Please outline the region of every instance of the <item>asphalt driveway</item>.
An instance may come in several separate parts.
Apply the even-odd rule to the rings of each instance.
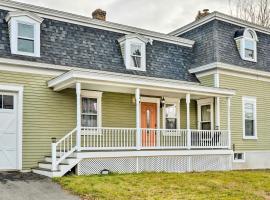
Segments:
[[[0,200],[63,200],[79,200],[79,197],[74,196],[63,190],[61,188],[58,184],[52,182],[49,178],[31,173],[7,172],[0,172]]]

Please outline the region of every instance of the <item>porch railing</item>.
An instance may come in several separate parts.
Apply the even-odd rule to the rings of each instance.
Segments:
[[[77,127],[57,142],[55,138],[53,138],[52,147],[52,170],[57,170],[58,165],[66,158],[72,154],[76,150],[127,150],[138,149],[136,150],[145,149],[230,149],[230,135],[229,131],[223,130],[201,130],[171,129],[152,129],[120,128],[100,128],[82,127],[79,139],[81,140],[78,147],[77,138]]]
[[[171,129],[150,129],[122,128],[95,128],[83,127],[81,133],[81,149],[86,150],[127,149],[212,149],[216,148],[220,149],[229,148],[229,135],[228,131],[224,130],[201,130]],[[140,137],[139,141],[136,137]]]

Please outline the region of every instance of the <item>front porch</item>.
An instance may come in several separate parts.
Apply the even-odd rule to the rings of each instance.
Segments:
[[[195,153],[200,156],[200,150],[204,150],[208,153],[215,151],[227,154],[231,147],[230,116],[230,97],[235,94],[233,90],[205,87],[192,83],[189,84],[185,82],[142,77],[121,74],[109,73],[103,73],[95,71],[89,72],[85,72],[71,71],[52,80],[47,84],[56,91],[60,91],[68,88],[72,88],[76,89],[77,113],[77,127],[60,140],[52,139],[51,171],[55,171],[59,170],[59,166],[71,155],[76,155],[78,159],[87,158],[81,154],[90,156],[91,152],[100,152],[100,157],[108,157],[110,152],[114,152],[118,155],[121,152],[125,152],[125,155],[129,157],[133,155],[139,157],[142,156],[134,152],[143,152],[143,155],[147,157],[154,155],[166,156],[168,151],[175,155],[182,151],[187,155]],[[107,92],[131,94],[130,104],[133,104],[135,117],[131,115],[127,116],[134,120],[135,127],[122,127],[120,120],[118,128],[116,123],[112,128],[102,127],[103,120],[102,109],[103,103],[102,94]],[[223,130],[220,129],[220,112],[219,103],[221,97],[227,100],[227,128]],[[191,120],[195,121],[195,125],[191,128]],[[113,118],[119,118],[116,114]],[[127,110],[123,112],[130,112]],[[155,151],[155,153],[149,153]]]

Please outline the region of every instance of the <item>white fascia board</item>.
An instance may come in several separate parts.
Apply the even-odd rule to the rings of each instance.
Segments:
[[[18,17],[25,16],[30,18],[39,23],[42,23],[43,19],[44,18],[42,18],[37,15],[36,14],[25,11],[21,11],[17,10],[19,11],[13,11],[9,12],[5,18],[5,19],[7,22],[13,17]]]
[[[201,19],[188,24],[176,30],[169,33],[169,35],[173,36],[177,36],[187,32],[191,30],[209,22],[216,19],[217,20],[218,20],[226,22],[240,26],[245,27],[249,27],[255,30],[263,33],[270,34],[270,29],[253,23],[234,17],[226,14],[215,11],[208,15],[209,16],[204,17]]]
[[[48,87],[54,88],[54,90],[58,91],[69,87],[76,82],[87,83],[93,83],[106,84],[107,81],[110,84],[122,85],[122,87],[127,87],[136,88],[138,87],[144,89],[149,89],[161,91],[168,91],[177,93],[182,92],[193,94],[197,94],[215,96],[231,96],[235,95],[235,91],[233,90],[219,88],[207,87],[180,81],[176,81],[167,79],[149,78],[150,77],[137,76],[114,73],[107,72],[101,71],[91,71],[87,72],[77,71],[71,71],[53,79],[48,82]]]
[[[197,76],[205,72],[210,72],[211,70],[214,74],[218,69],[218,72],[222,74],[224,72],[230,72],[234,73],[235,76],[240,76],[247,75],[247,78],[252,78],[253,76],[256,80],[259,77],[264,78],[261,80],[266,80],[270,81],[270,72],[259,70],[242,67],[235,65],[228,64],[219,62],[215,62],[210,64],[194,68],[189,70],[190,73],[193,73],[197,75]]]
[[[0,8],[10,11],[19,10],[23,10],[35,13],[42,17],[48,18],[71,23],[87,26],[100,29],[108,30],[116,32],[125,34],[134,33],[141,34],[155,40],[176,44],[183,46],[192,47],[195,42],[191,40],[157,32],[129,26],[116,23],[105,21],[93,19],[89,17],[74,14],[47,8],[42,7],[14,1],[6,0],[0,0]]]

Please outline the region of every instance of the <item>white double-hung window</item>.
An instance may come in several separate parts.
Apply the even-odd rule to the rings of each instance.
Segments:
[[[91,91],[82,91],[81,104],[81,126],[84,127],[101,127],[101,100],[102,94],[101,92]]]
[[[239,30],[236,34],[235,42],[236,40],[237,47],[239,51],[240,55],[243,60],[254,62],[257,62],[257,44],[258,40],[256,32],[254,30],[247,28],[247,29],[240,31]]]
[[[126,68],[127,69],[129,70],[146,71],[146,44],[151,41],[150,40],[140,35],[136,34],[131,34],[123,36],[119,39],[118,40],[118,41],[120,45],[121,51]]]
[[[243,138],[246,139],[257,139],[257,125],[256,106],[256,98],[254,97],[243,97],[242,100],[243,118]]]
[[[27,56],[40,57],[40,24],[42,23],[43,19],[36,15],[28,12],[20,11],[12,11],[14,12],[9,12],[7,16],[6,17],[6,21],[7,21],[9,25],[10,43],[11,53],[14,54],[22,55]]]

